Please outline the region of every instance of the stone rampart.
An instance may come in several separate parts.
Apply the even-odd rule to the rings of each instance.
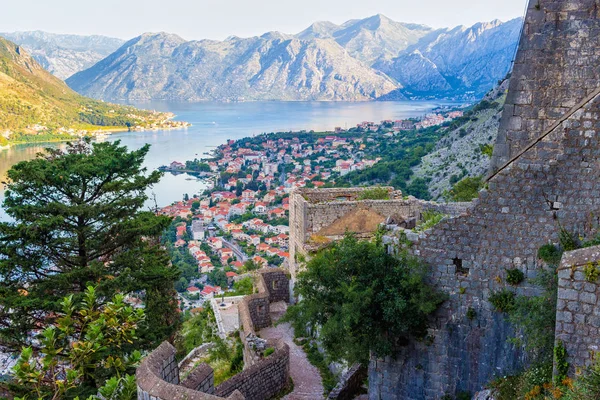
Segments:
[[[225,398],[212,395],[214,389],[213,384],[213,370],[207,366],[201,366],[199,371],[191,374],[185,381],[186,386],[180,385],[179,376],[179,369],[175,357],[175,348],[167,342],[163,342],[160,346],[144,359],[136,371],[136,378],[138,389],[138,400],[221,400]],[[244,400],[244,396],[239,392],[234,392],[226,399],[233,400]],[[202,389],[206,390],[206,392],[199,391]]]
[[[249,367],[261,360],[261,355],[257,353],[253,346],[249,345],[248,340],[253,340],[256,336],[257,331],[272,324],[270,309],[270,303],[281,301],[289,302],[289,279],[283,270],[272,268],[267,268],[257,271],[255,282],[258,293],[246,297],[239,303],[239,315],[242,340],[244,344],[244,359],[246,367]]]
[[[593,361],[598,360],[598,352],[600,352],[600,282],[596,271],[600,272],[599,266],[600,258],[600,246],[599,246],[569,252],[564,254],[558,272],[558,279],[557,312],[555,337],[557,344],[560,340],[565,347],[571,375],[591,365]]]
[[[518,268],[529,278],[535,277],[543,266],[537,258],[537,251],[543,244],[559,242],[559,226],[578,236],[589,237],[597,231],[600,212],[600,102],[594,91],[600,86],[600,23],[598,2],[590,0],[531,0],[529,6],[494,153],[489,190],[481,192],[479,198],[465,215],[445,220],[429,231],[411,248],[432,267],[431,282],[450,295],[435,316],[429,344],[414,343],[403,349],[393,358],[370,360],[370,399],[429,399],[459,392],[477,392],[496,377],[516,372],[528,364],[523,351],[507,340],[515,335],[514,329],[501,314],[493,310],[488,300],[491,293],[507,287],[506,270]],[[516,288],[517,294],[534,295],[539,291],[528,279]],[[477,316],[471,320],[466,316],[470,308]],[[530,147],[525,153],[509,164],[505,163]]]

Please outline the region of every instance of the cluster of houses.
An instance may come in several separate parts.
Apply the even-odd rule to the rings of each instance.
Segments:
[[[217,157],[205,163],[214,175],[210,190],[199,196],[175,203],[162,209],[161,214],[184,219],[177,227],[175,246],[187,249],[197,262],[199,274],[209,274],[217,268],[227,266],[231,274],[235,274],[249,260],[262,267],[280,265],[288,258],[289,228],[287,219],[289,214],[289,194],[293,189],[307,187],[320,187],[334,183],[337,178],[353,172],[372,167],[382,159],[373,156],[366,158],[371,142],[375,143],[375,137],[347,134],[307,135],[251,138],[235,141],[231,140],[217,149]],[[441,114],[429,114],[419,120],[385,120],[378,124],[366,121],[358,124],[359,131],[375,132],[393,136],[395,132],[438,125],[463,115],[460,110]],[[221,289],[207,286],[206,293],[201,293],[202,298],[220,293]],[[186,165],[174,160],[170,165],[171,169],[184,169]],[[214,265],[218,259],[221,265]]]
[[[429,127],[441,125],[444,123],[463,116],[463,111],[458,110],[440,114],[441,113],[436,113],[428,114],[419,119],[393,120],[384,120],[379,123],[368,121],[364,121],[356,125],[359,130],[367,132],[375,132],[386,131],[392,133],[417,129],[421,129]],[[339,133],[345,132],[345,129],[340,127],[336,127],[334,132]]]

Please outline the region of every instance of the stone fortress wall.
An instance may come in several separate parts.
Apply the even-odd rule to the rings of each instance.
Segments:
[[[522,270],[527,278],[534,278],[544,266],[537,258],[537,250],[546,243],[558,243],[559,223],[570,232],[587,238],[597,232],[600,213],[600,83],[600,3],[593,0],[530,0],[490,172],[489,190],[483,191],[465,215],[445,220],[419,238],[413,247],[415,253],[432,266],[431,282],[450,295],[436,316],[430,345],[415,342],[401,351],[396,358],[371,359],[369,375],[370,399],[433,399],[460,391],[476,392],[495,377],[515,372],[527,364],[525,355],[507,340],[516,333],[501,313],[494,311],[488,301],[490,293],[508,287],[505,270],[515,268]],[[568,254],[560,270],[559,309],[557,324],[557,337],[565,340],[573,367],[584,365],[598,341],[596,297],[599,289],[584,283],[578,268],[571,279]],[[517,294],[536,295],[538,290],[526,281],[516,288]],[[476,318],[469,320],[465,315],[470,307],[476,311]],[[575,331],[583,322],[588,326],[588,330]]]
[[[282,341],[278,340],[266,343],[267,347],[273,347],[275,351],[267,357],[261,357],[250,344],[250,339],[256,337],[256,331],[271,325],[270,302],[289,301],[289,281],[285,273],[279,269],[263,269],[256,272],[258,293],[244,298],[240,304],[239,312],[240,318],[241,339],[244,344],[244,370],[215,388],[213,370],[209,365],[202,364],[195,368],[184,380],[180,382],[179,367],[175,358],[175,349],[169,342],[164,342],[142,361],[136,372],[136,379],[138,387],[138,400],[220,400],[224,399],[235,400],[267,400],[279,393],[289,384],[289,346]]]

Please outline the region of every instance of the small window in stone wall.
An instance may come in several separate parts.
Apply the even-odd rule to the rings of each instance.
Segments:
[[[278,287],[278,281],[276,280],[275,279],[272,283],[272,289],[276,290]]]
[[[266,308],[262,305],[259,305],[257,309],[259,314],[260,314],[264,313],[265,309]]]
[[[468,276],[469,272],[469,268],[463,267],[463,260],[458,258],[454,258],[453,260],[453,264],[455,267],[455,271],[457,275],[466,276]]]

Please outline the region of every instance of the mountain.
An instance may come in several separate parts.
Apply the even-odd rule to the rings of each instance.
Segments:
[[[120,106],[86,98],[73,91],[62,81],[48,72],[20,46],[0,37],[0,141],[3,145],[7,140],[17,140],[24,135],[33,135],[61,133],[73,133],[76,129],[79,134],[107,127],[112,130],[138,126],[167,126],[180,124],[168,121],[171,115],[138,110],[133,107]]]
[[[370,66],[377,61],[392,59],[409,46],[417,43],[419,39],[432,32],[431,28],[423,25],[402,23],[394,21],[383,15],[379,14],[365,19],[349,21],[340,26],[334,24],[330,22],[317,22],[296,36],[302,40],[319,38],[326,39],[333,39],[351,54],[355,58]]]
[[[422,38],[415,44],[408,47],[392,60],[383,60],[373,66],[397,81],[403,87],[383,97],[389,99],[409,97],[416,98],[464,97],[466,93],[473,98],[480,98],[509,72],[518,41],[523,19],[519,18],[503,23],[497,20],[487,23],[479,23],[469,28],[462,26],[451,29],[444,29],[432,32]]]
[[[223,41],[206,40],[196,41],[187,41],[175,35],[163,33],[142,35],[128,42],[115,52],[89,69],[76,74],[66,81],[76,91],[96,98],[118,100],[179,100],[188,101],[223,100],[366,100],[378,97],[399,87],[392,79],[369,67],[353,57],[333,39],[313,39],[307,40],[272,32],[259,37],[245,38],[231,37]]]
[[[303,31],[294,35],[277,32],[268,32],[259,37],[244,38],[230,37],[223,41],[206,40],[187,41],[173,34],[144,34],[126,43],[113,53],[93,66],[70,77],[67,82],[74,90],[91,97],[108,100],[234,101],[243,100],[337,100],[354,101],[363,100],[436,99],[474,100],[480,98],[510,71],[523,19],[517,19],[504,23],[497,21],[470,26],[435,30],[422,25],[396,22],[380,14],[364,19],[348,21],[340,25],[325,21],[315,23]]]
[[[87,69],[116,50],[125,42],[124,40],[102,36],[83,36],[77,35],[55,34],[39,31],[29,32],[0,33],[1,36],[23,47],[47,70],[61,79],[65,79],[77,72]]]

